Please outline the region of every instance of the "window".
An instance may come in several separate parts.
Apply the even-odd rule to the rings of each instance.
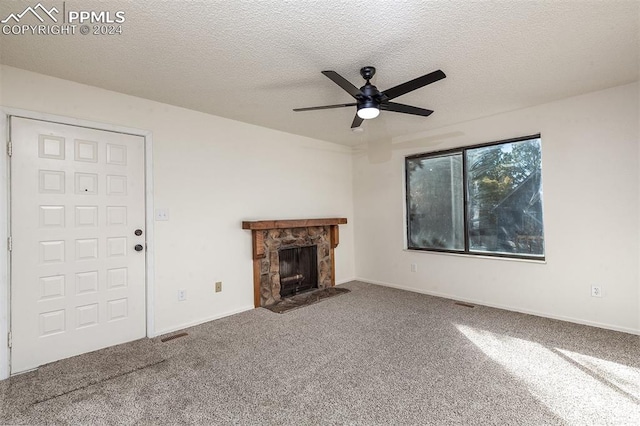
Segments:
[[[440,152],[410,156],[406,158],[406,177],[408,248],[412,249],[523,258],[544,259],[544,241],[542,209],[541,143],[540,134],[528,137]]]

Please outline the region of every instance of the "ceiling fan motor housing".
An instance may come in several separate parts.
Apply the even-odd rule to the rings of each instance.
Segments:
[[[360,88],[362,95],[358,100],[357,105],[357,109],[366,108],[379,108],[380,102],[380,93],[376,87],[368,82]]]

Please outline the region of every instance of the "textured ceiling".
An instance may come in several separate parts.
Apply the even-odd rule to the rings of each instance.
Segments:
[[[86,35],[60,36],[0,35],[0,62],[7,65],[288,132],[349,145],[376,140],[409,140],[412,135],[439,127],[638,80],[640,1],[438,1],[402,0],[386,1],[334,0],[124,1],[66,0],[65,10],[123,10],[126,17],[122,35],[104,36]],[[360,87],[359,67],[372,64],[379,71],[372,82],[382,90],[440,68],[448,78],[398,98],[394,101],[436,110],[429,118],[384,112],[376,119],[364,122],[361,134],[349,130],[355,108],[294,113],[292,108],[350,102],[350,96],[321,74],[321,70],[335,70]],[[0,20],[38,2],[1,0]],[[40,0],[45,7],[57,6],[62,11],[63,1]]]

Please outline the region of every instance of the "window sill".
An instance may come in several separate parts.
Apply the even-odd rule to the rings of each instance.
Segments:
[[[418,253],[434,255],[441,255],[459,257],[463,258],[472,259],[476,258],[481,259],[485,259],[503,261],[512,261],[518,262],[538,264],[546,264],[548,260],[544,259],[539,259],[523,258],[500,256],[495,256],[479,254],[456,253],[450,252],[433,251],[404,248],[403,251],[413,253]]]

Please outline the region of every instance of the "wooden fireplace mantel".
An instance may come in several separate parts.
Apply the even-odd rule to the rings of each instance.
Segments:
[[[242,221],[242,229],[253,230],[284,229],[282,228],[294,228],[338,225],[347,223],[347,218],[322,218],[320,219],[306,219],[284,220],[247,221]]]
[[[252,221],[242,221],[242,229],[248,230],[252,230],[252,236],[254,288],[254,305],[256,308],[261,306],[260,295],[260,259],[265,258],[265,249],[264,245],[265,231],[273,229],[286,229],[316,227],[329,227],[331,266],[331,286],[335,285],[335,264],[334,249],[339,245],[339,236],[338,225],[347,223],[347,218],[318,218],[314,219],[274,220]]]

